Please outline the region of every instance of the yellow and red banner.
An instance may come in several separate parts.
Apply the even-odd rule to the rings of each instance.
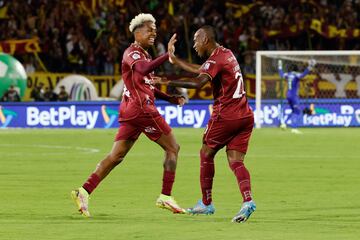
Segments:
[[[360,29],[352,28],[345,29],[343,28],[337,28],[336,26],[327,24],[318,19],[312,19],[311,26],[310,24],[310,29],[316,32],[325,37],[330,38],[356,38],[360,37]]]
[[[238,3],[235,1],[227,1],[224,5],[228,8],[234,8],[234,10],[233,17],[238,18],[240,18],[244,16],[249,13],[250,13],[251,10],[257,6],[262,5],[263,5],[263,2],[261,1],[256,1],[258,2],[248,4]]]
[[[10,40],[0,41],[0,52],[2,52],[10,54],[10,55],[26,53],[34,53],[41,52],[41,49],[39,45],[39,39],[37,38],[31,38],[33,39],[14,40]]]
[[[287,26],[282,26],[281,29],[263,29],[263,34],[265,38],[283,38],[297,36],[303,32],[309,30],[317,33],[327,38],[341,38],[345,39],[360,38],[360,28],[339,28],[333,25],[329,24],[321,19],[317,19],[315,16],[311,19],[310,23],[300,22],[299,23]],[[264,6],[266,1],[257,1],[254,3],[247,4],[239,3],[236,1],[232,1],[228,0],[225,4],[227,8],[233,9],[233,18],[243,18],[252,13],[252,12],[260,7]],[[319,9],[324,7],[317,2],[312,0],[293,0],[299,4],[308,3]],[[274,0],[270,0],[269,3],[277,4],[278,1]]]

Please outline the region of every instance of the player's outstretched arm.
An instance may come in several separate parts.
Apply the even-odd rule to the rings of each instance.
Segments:
[[[201,65],[195,64],[190,63],[184,60],[178,58],[174,55],[175,56],[170,56],[171,61],[178,66],[184,70],[188,72],[199,74],[200,74],[200,69]]]
[[[211,78],[206,74],[201,74],[194,78],[183,78],[167,82],[168,85],[176,87],[190,88],[194,88],[199,89],[205,85],[208,81],[211,81]]]
[[[146,75],[152,72],[158,67],[162,64],[167,60],[169,56],[168,53],[166,53],[153,60],[149,62],[144,60],[145,61],[140,61],[136,62],[133,66],[133,69],[143,75]]]
[[[169,102],[173,104],[176,104],[182,106],[186,103],[186,100],[184,96],[171,96],[163,92],[156,88],[155,87],[154,92],[155,97]]]
[[[304,77],[308,74],[309,74],[311,70],[315,67],[316,63],[315,59],[310,59],[308,62],[308,66],[304,71],[303,73],[302,73],[298,76],[300,79]]]
[[[310,59],[308,62],[308,66],[309,70],[311,70],[315,67],[316,63],[316,60],[314,59]]]

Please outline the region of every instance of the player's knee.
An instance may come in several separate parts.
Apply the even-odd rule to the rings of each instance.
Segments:
[[[217,151],[208,147],[205,145],[204,144],[200,151],[200,158],[211,159],[213,159],[214,158]]]
[[[180,145],[176,143],[174,144],[173,144],[170,146],[165,150],[168,156],[169,155],[173,155],[177,156],[180,149]]]
[[[236,162],[243,162],[244,160],[244,155],[236,157],[229,157],[228,155],[228,161],[229,163]]]
[[[212,157],[210,153],[211,152],[206,151],[202,149],[200,150],[200,154],[201,160],[203,158],[207,159]]]
[[[245,157],[245,153],[240,152],[236,151],[229,150],[227,153],[227,158],[230,165],[233,162],[243,162]]]

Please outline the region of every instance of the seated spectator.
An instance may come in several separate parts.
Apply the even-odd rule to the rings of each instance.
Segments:
[[[56,95],[58,94],[54,93],[50,87],[46,87],[45,89],[44,96],[44,101],[48,102],[51,101],[57,101],[58,96]]]
[[[13,85],[11,85],[9,89],[6,91],[1,99],[1,101],[6,102],[20,102],[21,100],[19,93],[17,91]]]
[[[66,91],[64,86],[60,86],[60,91],[58,95],[58,101],[68,101],[69,96],[67,92]]]
[[[43,83],[39,83],[37,86],[32,89],[30,96],[34,101],[44,101],[44,92],[43,88],[44,84]]]

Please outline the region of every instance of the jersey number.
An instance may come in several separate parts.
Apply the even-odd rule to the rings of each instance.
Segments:
[[[236,80],[238,80],[237,87],[233,95],[233,98],[241,98],[245,93],[243,83],[243,78],[241,73],[240,72],[236,72],[235,77]]]
[[[290,75],[289,77],[288,75],[288,90],[291,90],[292,88],[292,83],[294,79],[294,76]]]

